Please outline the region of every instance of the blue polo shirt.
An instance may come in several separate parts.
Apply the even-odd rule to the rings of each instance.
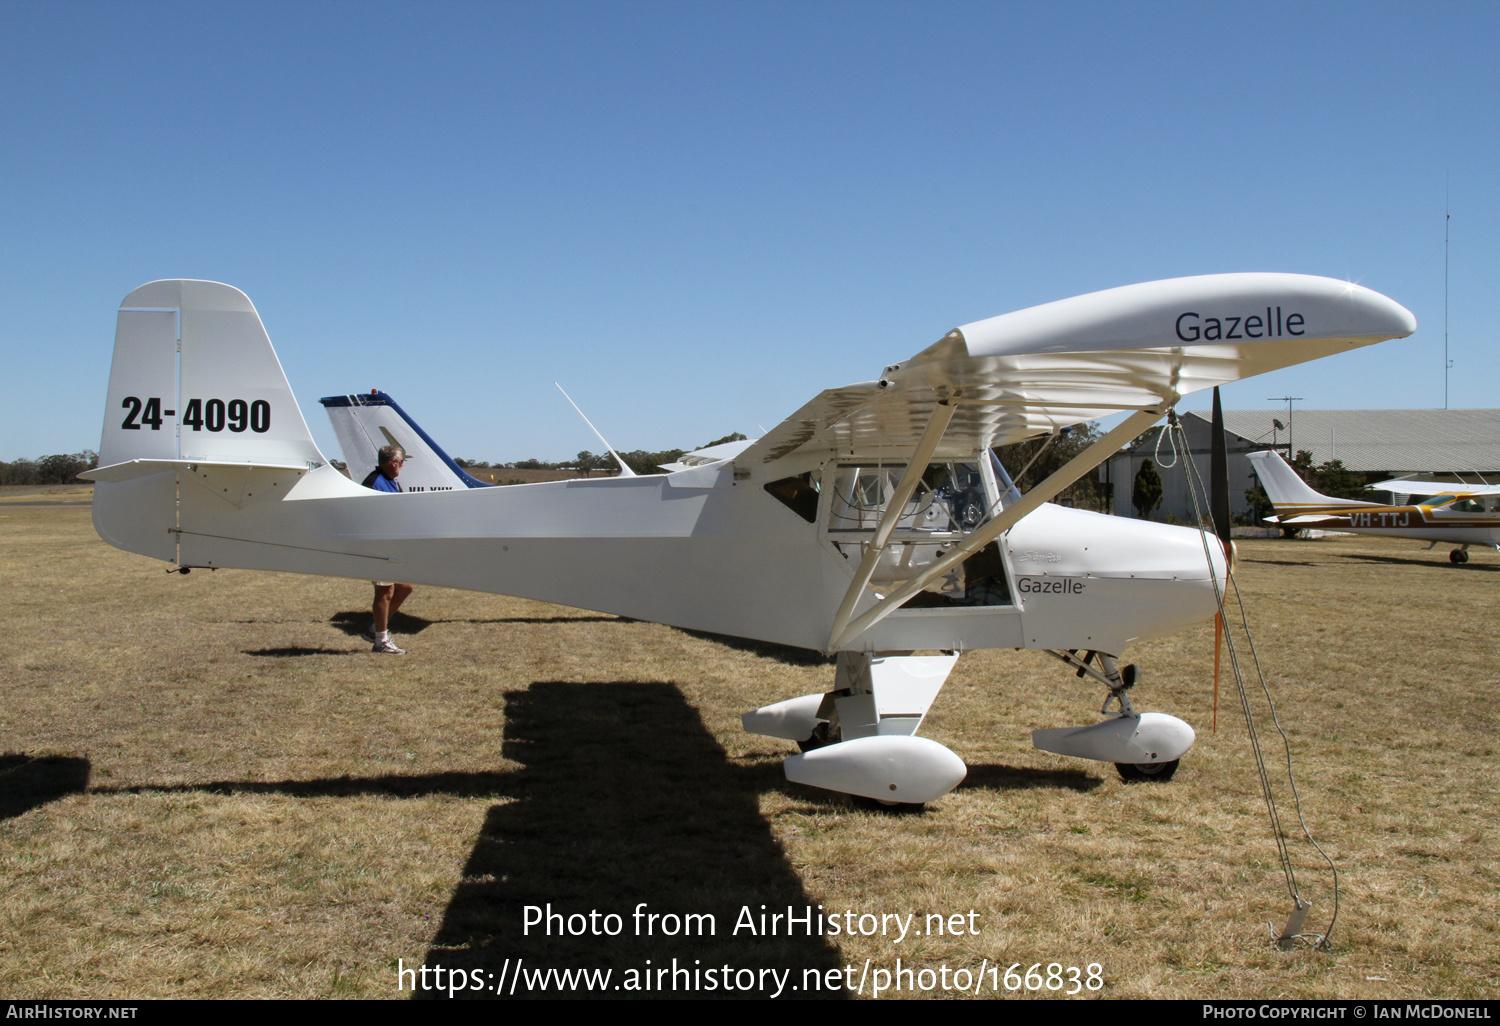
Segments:
[[[378,468],[365,477],[361,484],[366,487],[379,491],[389,493],[402,493],[402,487],[395,480],[386,477]]]

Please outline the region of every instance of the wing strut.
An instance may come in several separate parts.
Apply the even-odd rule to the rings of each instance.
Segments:
[[[1163,414],[1170,401],[1157,408],[1139,410],[1029,491],[1016,503],[1006,508],[996,517],[973,532],[946,556],[930,565],[920,574],[910,579],[844,627],[841,633],[836,631],[831,634],[829,652],[840,650],[899,607],[931,582],[977,552],[1039,506],[1052,498],[1105,459],[1113,452],[1154,424]]]
[[[863,558],[848,588],[834,620],[830,638],[839,638],[849,621],[859,597],[863,592],[903,513],[907,503],[926,471],[930,460],[957,408],[956,396],[936,403],[929,421],[911,456],[901,479],[888,501],[882,518],[864,552]]]

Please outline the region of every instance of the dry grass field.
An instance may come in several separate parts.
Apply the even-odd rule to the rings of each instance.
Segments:
[[[408,657],[374,657],[357,637],[371,596],[367,583],[228,571],[181,576],[101,543],[84,507],[19,505],[19,495],[0,499],[0,568],[10,598],[0,650],[0,995],[14,998],[399,997],[397,966],[498,972],[522,958],[528,968],[710,966],[873,969],[1100,964],[1104,997],[1494,997],[1500,994],[1500,904],[1497,615],[1500,559],[1486,549],[1462,567],[1411,542],[1364,538],[1242,542],[1240,575],[1260,656],[1290,737],[1308,826],[1340,868],[1340,910],[1329,953],[1269,945],[1290,909],[1231,678],[1222,683],[1218,732],[1211,732],[1211,627],[1136,647],[1138,707],[1176,712],[1197,726],[1200,740],[1171,784],[1123,784],[1112,769],[1031,749],[1030,729],[1090,722],[1104,695],[1040,653],[974,652],[962,659],[923,730],[969,762],[966,784],[923,811],[896,813],[784,782],[779,763],[792,746],[741,732],[737,716],[752,706],[829,687],[831,666],[661,627],[507,598],[421,588],[398,624]],[[976,932],[942,936],[764,937],[731,932],[741,906],[864,914],[963,914]],[[620,937],[524,935],[525,906],[551,904],[559,912],[625,915]],[[642,901],[652,913],[714,913],[713,937],[633,936],[629,914]],[[1308,927],[1322,930],[1332,910],[1331,877],[1301,841],[1292,844],[1302,893],[1316,902]],[[1267,753],[1279,759],[1281,740],[1257,706]],[[1283,819],[1296,825],[1282,775]]]

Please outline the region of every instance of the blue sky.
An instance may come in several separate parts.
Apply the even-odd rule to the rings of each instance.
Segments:
[[[378,386],[392,393],[452,454],[477,460],[561,459],[599,444],[550,384],[558,379],[618,449],[693,446],[735,430],[758,435],[823,388],[871,378],[961,323],[1088,291],[1157,278],[1235,270],[1288,270],[1352,279],[1394,297],[1418,315],[1416,336],[1229,387],[1230,408],[1275,406],[1267,397],[1301,395],[1305,409],[1442,406],[1444,190],[1451,206],[1450,407],[1493,407],[1500,230],[1500,5],[1103,3],[9,3],[0,5],[0,336],[10,390],[0,409],[0,460],[97,447],[118,301],[137,284],[163,277],[211,278],[241,287],[257,305],[320,446],[339,453],[316,398]]]

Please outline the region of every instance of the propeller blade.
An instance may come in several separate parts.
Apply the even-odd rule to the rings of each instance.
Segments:
[[[1213,389],[1210,453],[1210,511],[1216,533],[1224,546],[1226,558],[1232,555],[1229,487],[1227,463],[1227,446],[1219,388]],[[1220,673],[1220,655],[1225,624],[1221,613],[1215,615],[1215,628],[1213,694],[1213,727],[1215,734],[1217,727],[1218,689]]]
[[[1230,498],[1227,461],[1227,447],[1223,415],[1218,386],[1213,389],[1211,435],[1210,490],[1210,509],[1215,531],[1222,541],[1227,553],[1230,543],[1231,531]]]
[[[1219,684],[1221,664],[1221,656],[1224,628],[1224,619],[1222,614],[1216,614],[1214,619],[1215,627],[1213,690],[1213,706],[1212,729],[1213,733],[1217,733],[1217,717],[1219,693]]]

